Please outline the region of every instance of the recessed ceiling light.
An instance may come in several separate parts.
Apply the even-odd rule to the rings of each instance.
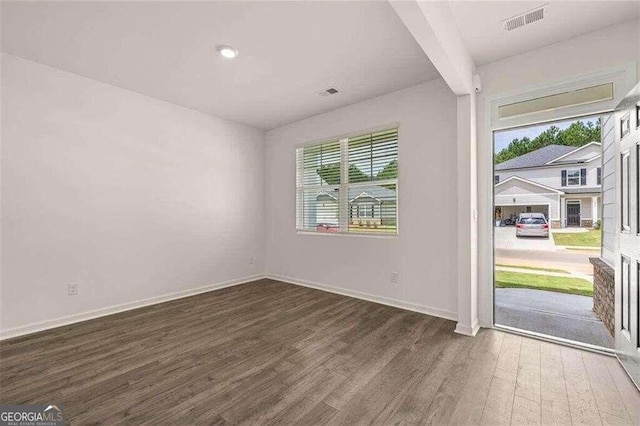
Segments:
[[[234,48],[231,46],[226,45],[222,45],[217,47],[217,50],[220,55],[226,58],[230,59],[234,58],[238,56],[238,51]]]

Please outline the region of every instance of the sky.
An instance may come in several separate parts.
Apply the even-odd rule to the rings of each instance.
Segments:
[[[573,123],[579,121],[585,123],[589,121],[595,122],[598,117],[591,117],[579,120],[574,119],[552,123],[548,123],[540,125],[500,131],[494,132],[494,153],[498,153],[503,149],[507,147],[512,140],[518,138],[528,137],[532,139],[536,137],[553,125],[557,126],[559,129],[563,130]]]

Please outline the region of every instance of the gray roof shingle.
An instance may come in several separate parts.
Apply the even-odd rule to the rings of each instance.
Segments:
[[[354,187],[349,189],[348,195],[350,202],[355,198],[365,192],[369,196],[377,198],[384,202],[395,201],[396,197],[396,191],[377,185],[370,185],[372,186],[360,187]],[[328,190],[319,192],[316,198],[320,197],[321,195],[326,194],[337,201],[339,197],[339,190]]]
[[[560,145],[549,145],[534,151],[506,161],[495,166],[495,171],[505,170],[526,168],[542,166],[551,161],[559,157],[577,149],[577,147]]]

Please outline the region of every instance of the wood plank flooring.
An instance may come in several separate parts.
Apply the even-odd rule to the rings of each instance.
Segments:
[[[119,424],[346,424],[639,424],[640,395],[614,359],[493,330],[483,330],[474,338],[454,334],[454,322],[329,293],[268,280],[264,280],[0,342],[0,402],[6,404],[55,403],[64,405],[67,420],[75,424],[98,423]]]

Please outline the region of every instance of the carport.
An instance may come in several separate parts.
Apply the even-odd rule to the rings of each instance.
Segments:
[[[552,227],[560,227],[560,197],[564,192],[515,176],[513,176],[508,179],[495,185],[494,195],[495,205],[495,220],[501,219],[514,218],[519,214],[529,212],[536,213],[543,213],[550,223]]]
[[[531,204],[515,205],[496,205],[496,219],[502,219],[514,217],[521,213],[540,213],[544,214],[547,219],[549,218],[549,204]]]

